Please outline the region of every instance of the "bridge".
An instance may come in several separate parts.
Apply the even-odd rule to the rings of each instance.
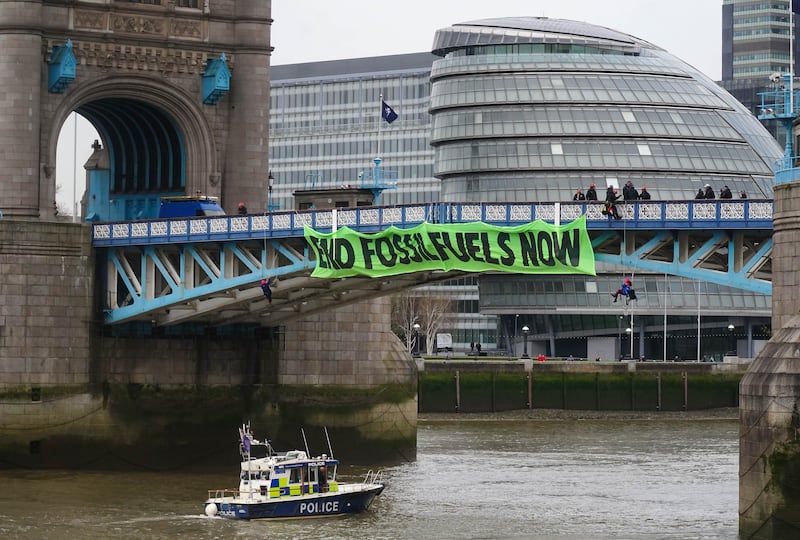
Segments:
[[[388,227],[411,228],[424,222],[461,223],[480,221],[497,226],[518,226],[538,219],[558,226],[585,215],[596,260],[638,270],[708,281],[770,295],[773,200],[739,199],[734,200],[646,201],[618,204],[623,219],[613,220],[601,214],[603,203],[587,202],[434,203],[284,212],[200,218],[98,223],[92,225],[92,244],[105,271],[105,323],[109,325],[139,321],[150,325],[168,326],[191,322],[219,326],[236,323],[257,323],[268,326],[279,325],[339,305],[381,296],[418,285],[451,279],[462,273],[434,271],[418,272],[381,279],[365,277],[322,279],[310,277],[316,263],[303,235],[305,225],[324,233],[346,226],[362,233],[376,233]],[[261,279],[273,279],[272,301],[267,301],[260,287]]]

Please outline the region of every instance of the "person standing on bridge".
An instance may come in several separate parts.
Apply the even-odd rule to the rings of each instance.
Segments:
[[[620,197],[617,193],[617,189],[612,186],[609,186],[606,193],[606,197],[604,203],[604,207],[602,211],[602,215],[609,215],[618,220],[621,219],[616,206],[616,200]]]
[[[589,188],[586,193],[586,200],[598,200],[596,189],[596,184],[594,183],[590,183]]]
[[[241,215],[245,215],[249,212],[248,211],[244,203],[242,202],[240,202],[238,206],[238,214]]]
[[[632,181],[627,181],[624,187],[622,192],[624,201],[633,201],[638,200],[639,196],[638,192],[633,185]]]

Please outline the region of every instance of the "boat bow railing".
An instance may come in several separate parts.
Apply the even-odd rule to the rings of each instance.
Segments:
[[[208,489],[208,498],[211,499],[229,497],[238,498],[240,495],[240,489],[235,489],[228,488],[224,489]]]
[[[382,484],[383,469],[375,471],[369,470],[366,474],[363,483],[368,485],[369,484]]]

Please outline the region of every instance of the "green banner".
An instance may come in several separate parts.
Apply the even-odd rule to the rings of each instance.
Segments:
[[[393,226],[379,233],[364,234],[345,227],[325,235],[305,225],[304,235],[315,253],[317,264],[311,276],[323,278],[338,278],[359,275],[378,277],[432,270],[455,270],[473,272],[497,271],[528,274],[582,274],[595,275],[595,259],[586,227],[586,217],[582,217],[572,222],[558,227],[539,221],[515,227],[499,227],[480,222],[453,224],[440,224],[424,223],[410,229],[400,229]]]

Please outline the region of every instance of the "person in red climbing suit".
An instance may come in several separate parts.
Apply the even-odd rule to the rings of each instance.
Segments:
[[[617,302],[618,296],[621,295],[626,297],[626,302],[629,302],[631,300],[637,300],[635,292],[632,286],[632,282],[630,277],[626,277],[620,288],[616,291],[614,293],[610,293],[613,298],[614,298],[613,302]]]
[[[260,285],[263,293],[267,301],[271,304],[272,300],[272,289],[271,291],[272,278],[268,279],[262,279]]]

